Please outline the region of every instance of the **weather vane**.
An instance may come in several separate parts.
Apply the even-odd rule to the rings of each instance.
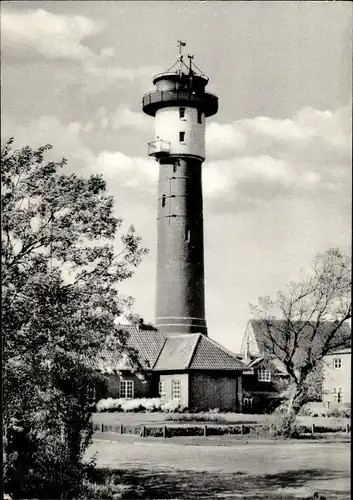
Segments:
[[[182,47],[185,47],[186,45],[186,43],[180,40],[178,40],[178,49],[179,49],[178,53],[178,57],[181,62],[183,58],[182,51]]]

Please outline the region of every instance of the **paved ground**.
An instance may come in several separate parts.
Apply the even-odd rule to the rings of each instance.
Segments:
[[[349,499],[350,479],[350,443],[278,442],[255,441],[247,443],[218,438],[175,438],[167,440],[155,438],[140,438],[133,436],[124,436],[97,434],[93,443],[86,457],[98,452],[98,466],[123,470],[130,479],[136,481],[145,492],[135,498],[216,498],[306,498],[313,495],[314,491],[326,492],[326,498]]]

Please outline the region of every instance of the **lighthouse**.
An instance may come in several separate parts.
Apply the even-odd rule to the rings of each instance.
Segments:
[[[177,61],[169,70],[155,76],[153,80],[155,90],[143,95],[142,108],[147,115],[154,117],[155,125],[155,139],[148,144],[148,154],[158,162],[159,170],[157,205],[157,267],[155,324],[158,329],[167,334],[201,333],[207,336],[207,329],[205,313],[204,244],[203,231],[202,165],[205,158],[205,124],[208,117],[215,115],[218,109],[218,97],[205,91],[209,78],[195,65],[193,55],[188,55],[185,63],[181,48],[187,45],[179,40],[179,51]]]

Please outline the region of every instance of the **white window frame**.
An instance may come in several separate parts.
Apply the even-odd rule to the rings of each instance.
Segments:
[[[166,382],[164,380],[160,380],[159,383],[159,395],[160,397],[164,397],[167,396],[166,389]]]
[[[134,381],[132,380],[120,380],[120,398],[125,399],[134,399]]]
[[[181,394],[181,384],[180,380],[172,380],[172,392],[171,397],[172,395],[172,400],[180,400]]]
[[[336,403],[342,403],[343,397],[342,388],[334,388],[333,391],[333,402]]]
[[[341,369],[342,367],[342,359],[340,358],[334,358],[333,363],[333,368],[336,369]]]
[[[258,381],[265,382],[270,382],[271,380],[271,373],[270,369],[264,368],[260,368],[258,371]]]

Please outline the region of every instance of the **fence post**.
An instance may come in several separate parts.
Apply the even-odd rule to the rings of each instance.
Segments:
[[[145,437],[146,435],[146,429],[145,425],[143,425],[141,431],[141,437]]]
[[[120,424],[120,434],[123,434],[124,432],[124,428],[123,424]]]
[[[102,432],[103,434],[104,430],[104,423],[102,422],[100,422],[100,432]]]
[[[312,434],[315,434],[315,424],[312,424]]]
[[[166,438],[167,436],[167,426],[163,426],[163,438]]]
[[[207,425],[204,425],[204,436],[207,436]]]
[[[241,426],[241,435],[244,435],[245,431],[244,433],[245,427],[244,429],[244,424],[241,424],[240,428]]]
[[[346,432],[349,433],[350,431],[350,425],[348,422],[346,425]]]

